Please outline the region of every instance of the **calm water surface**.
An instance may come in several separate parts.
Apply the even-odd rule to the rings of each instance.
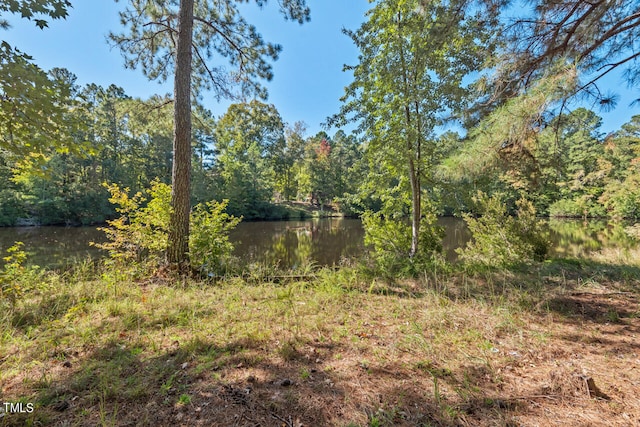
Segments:
[[[335,265],[362,254],[364,250],[363,243],[364,232],[360,220],[354,219],[333,218],[299,221],[243,222],[231,233],[230,238],[235,245],[235,254],[246,263],[266,263],[286,268],[295,268],[310,262],[320,265]],[[104,256],[104,252],[94,247],[89,246],[89,242],[104,242],[104,233],[93,227],[20,227],[16,228],[0,228],[0,254],[4,257],[5,250],[16,241],[23,241],[31,263],[46,266],[59,266],[77,259]],[[615,227],[599,221],[550,221],[549,226],[554,244],[553,254],[558,256],[581,257],[591,251],[607,247],[628,247],[633,244],[624,236],[621,227]],[[455,260],[455,249],[464,245],[471,238],[463,221],[457,218],[439,218],[438,223],[446,228],[443,245],[448,260]]]

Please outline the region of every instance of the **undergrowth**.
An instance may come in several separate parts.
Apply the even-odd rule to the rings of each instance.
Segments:
[[[465,416],[461,409],[486,396],[476,381],[463,379],[480,371],[490,384],[500,381],[499,367],[508,359],[507,344],[519,354],[525,351],[520,346],[543,345],[548,336],[530,326],[532,316],[546,316],[569,291],[596,285],[626,291],[636,288],[640,280],[639,268],[610,265],[603,270],[603,263],[550,261],[519,270],[468,272],[432,268],[415,277],[388,279],[374,275],[360,264],[337,269],[311,268],[306,276],[274,277],[274,271],[265,268],[254,271],[251,277],[229,276],[214,280],[180,276],[161,270],[145,276],[138,265],[115,268],[107,261],[81,263],[65,270],[44,272],[39,276],[46,285],[25,294],[0,315],[0,381],[7,399],[25,399],[36,404],[36,415],[10,418],[15,421],[47,424],[61,417],[77,424],[125,424],[132,407],[142,408],[152,404],[162,415],[173,408],[201,404],[199,382],[233,384],[242,369],[265,382],[282,380],[280,370],[291,366],[291,381],[302,387],[322,377],[322,384],[342,383],[358,372],[373,376],[376,369],[408,371],[429,393],[430,416],[441,424],[461,422]],[[374,396],[353,389],[353,402],[342,402],[355,425],[399,423],[408,407],[397,398],[371,406]],[[148,424],[158,424],[151,411],[141,411]],[[64,413],[55,409],[66,403],[73,406]],[[611,311],[609,318],[618,319],[621,314]]]

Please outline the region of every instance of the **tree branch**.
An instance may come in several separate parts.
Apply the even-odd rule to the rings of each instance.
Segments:
[[[590,48],[583,52],[579,59],[580,61],[598,48],[609,39],[623,32],[638,26],[640,22],[632,23],[623,27],[620,26],[634,20],[640,20],[640,11],[627,17],[621,21],[617,23],[604,34],[599,39],[594,42]]]
[[[223,38],[227,42],[230,47],[239,53],[240,57],[240,65],[239,63],[240,72],[242,72],[244,68],[245,58],[248,59],[248,57],[241,47],[237,45],[234,41],[223,32],[221,31],[209,21],[208,21],[194,15],[194,21],[200,22],[202,24],[208,27]]]
[[[207,74],[208,74],[211,81],[216,88],[218,92],[223,93],[225,97],[233,98],[233,94],[229,91],[221,84],[218,81],[212,70],[208,67],[198,47],[192,42],[192,46],[197,57],[199,61],[202,65]]]
[[[630,61],[640,57],[640,52],[636,52],[636,53],[620,61],[613,63],[606,64],[600,67],[597,71],[599,71],[607,67],[609,68],[598,75],[585,84],[577,88],[573,93],[574,95],[578,93],[588,87],[595,84],[596,81],[603,77],[616,68]]]

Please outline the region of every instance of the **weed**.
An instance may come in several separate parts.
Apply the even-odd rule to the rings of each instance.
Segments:
[[[298,356],[298,352],[295,347],[294,343],[287,341],[282,344],[278,349],[278,353],[282,359],[286,361],[290,361],[294,360]]]
[[[173,384],[176,377],[177,373],[173,373],[165,382],[164,381],[160,387],[160,391],[163,395],[167,395],[171,392],[173,388]]]
[[[613,309],[614,308],[609,308],[607,311],[606,317],[609,322],[613,323],[617,323],[621,321],[620,315],[617,310]]]
[[[434,398],[437,404],[440,405],[441,403],[442,398],[440,390],[438,377],[434,375],[432,375],[433,384],[433,388]]]
[[[306,380],[310,379],[311,375],[310,371],[308,369],[304,368],[303,368],[300,373],[300,377],[302,380]]]
[[[384,404],[375,411],[368,411],[368,427],[375,427],[390,426],[395,425],[399,416],[399,410],[397,405],[388,405]]]
[[[181,394],[178,399],[178,405],[187,405],[191,403],[191,396],[190,396],[187,394]]]
[[[110,415],[107,406],[107,396],[105,392],[100,396],[99,405],[99,413],[100,425],[103,427],[113,427],[117,425],[117,415],[118,411],[117,409],[117,405],[114,404],[113,412]]]

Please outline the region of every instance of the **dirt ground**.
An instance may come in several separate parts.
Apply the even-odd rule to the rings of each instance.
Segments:
[[[139,338],[125,330],[110,340],[65,351],[56,350],[48,359],[32,363],[30,369],[12,376],[2,384],[3,399],[33,396],[39,400],[34,414],[2,414],[0,426],[26,425],[83,426],[103,425],[126,426],[570,426],[640,426],[640,310],[637,293],[627,287],[582,284],[551,292],[526,311],[506,310],[503,305],[438,296],[424,297],[388,292],[384,296],[373,292],[329,298],[304,312],[307,294],[293,300],[299,317],[317,320],[292,334],[295,323],[264,325],[272,334],[232,333],[226,341],[203,334],[195,340],[171,331],[153,340],[154,352],[145,351]],[[248,297],[241,302],[251,321],[269,323],[262,306]],[[102,375],[107,369],[116,381]]]

